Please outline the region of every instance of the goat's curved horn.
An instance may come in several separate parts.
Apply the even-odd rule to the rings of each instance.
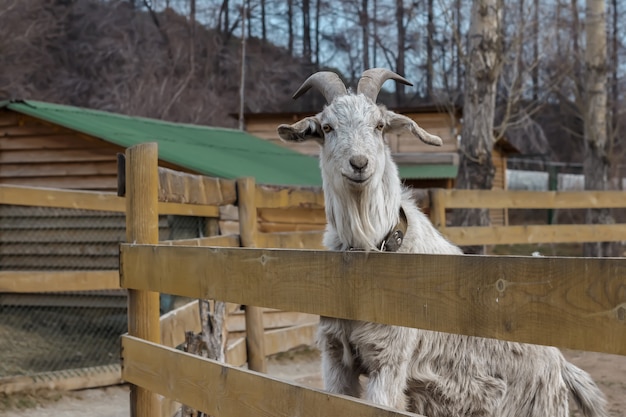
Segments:
[[[375,68],[364,71],[357,87],[357,93],[361,93],[372,100],[375,103],[380,90],[385,81],[392,79],[406,85],[412,86],[413,84],[399,75],[387,69],[381,68]]]
[[[327,102],[331,103],[335,97],[347,94],[347,90],[343,82],[336,73],[328,71],[321,71],[311,75],[300,87],[291,98],[296,99],[313,87],[317,88],[324,96]]]

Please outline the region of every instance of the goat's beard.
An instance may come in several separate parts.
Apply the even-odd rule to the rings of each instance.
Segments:
[[[324,186],[326,202],[327,218],[330,227],[334,229],[344,249],[355,248],[374,251],[397,221],[400,206],[401,190],[399,181],[394,181],[395,175],[384,175],[380,178],[373,178],[368,184],[361,187],[356,187],[347,180],[340,176],[324,175]],[[397,168],[390,166],[391,170]]]

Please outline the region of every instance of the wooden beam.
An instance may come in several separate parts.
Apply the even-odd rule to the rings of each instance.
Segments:
[[[182,172],[166,168],[158,167],[159,181],[159,201],[204,205],[220,205],[231,204],[236,201],[235,181],[210,177]]]
[[[238,417],[247,415],[285,417],[299,416],[308,417],[355,415],[366,417],[416,416],[414,414],[398,411],[368,403],[363,400],[333,394],[294,383],[285,382],[275,378],[238,368],[128,336],[122,336],[122,374],[124,379],[216,417]]]
[[[121,281],[124,288],[144,289],[199,298],[213,297],[225,301],[342,318],[375,322],[490,338],[626,355],[626,259],[429,255],[265,249],[170,247],[147,245],[121,245]]]
[[[55,189],[39,187],[33,187],[6,185],[2,184],[0,187],[0,204],[18,205],[46,207],[68,208],[94,210],[121,212],[125,212],[125,204],[124,199],[119,197],[114,193]]]
[[[212,236],[200,238],[196,238],[173,240],[163,241],[159,242],[160,244],[174,246],[205,246],[228,247],[240,247],[240,241],[238,235],[219,235],[217,236]]]
[[[185,332],[192,331],[195,333],[202,331],[200,320],[198,301],[196,300],[184,305],[165,314],[160,317],[160,322],[161,344],[171,347],[176,347],[185,342]]]
[[[237,180],[237,197],[241,243],[242,246],[249,247],[257,247],[259,234],[257,226],[257,210],[255,198],[255,182],[254,178],[242,178]],[[246,303],[245,314],[247,351],[248,364],[249,368],[255,371],[266,373],[267,369],[264,334],[263,311],[256,303]]]
[[[548,208],[557,209],[611,208],[626,208],[626,194],[622,191],[529,191],[507,190],[441,190],[442,198],[445,208],[487,208],[544,209]]]
[[[226,359],[226,363],[227,363],[233,366],[238,367],[245,365],[247,361],[246,341],[245,337],[241,337],[234,342],[228,345],[225,354]]]
[[[78,390],[92,388],[102,387],[120,384],[123,382],[121,374],[121,366],[116,364],[68,370],[47,372],[28,376],[21,376],[0,378],[0,393],[8,395],[23,391],[49,390],[62,391]]]
[[[158,242],[158,196],[159,182],[157,170],[158,166],[158,145],[154,143],[144,143],[126,149],[126,241],[142,244],[154,244]],[[159,291],[152,292],[144,288],[128,290],[128,334],[134,336],[157,343],[161,341],[160,334],[159,307]],[[151,392],[140,386],[131,386],[131,417],[158,417],[160,408],[157,397]]]
[[[322,243],[324,232],[322,231],[315,232],[297,232],[275,233],[259,233],[257,238],[259,247],[272,248],[290,248],[313,249],[323,249],[323,245]]]
[[[0,292],[13,293],[67,292],[68,291],[85,291],[115,289],[120,289],[119,282],[119,270],[113,270],[111,271],[0,271]]]
[[[265,334],[266,354],[269,355],[287,351],[300,346],[312,346],[315,342],[318,323],[315,323],[307,323],[296,326],[268,331]]]
[[[256,185],[255,195],[256,206],[260,208],[324,208],[324,196],[321,187],[291,187],[260,185]]]
[[[64,208],[119,212],[126,212],[125,199],[111,192],[97,192],[38,187],[19,186],[0,184],[0,204],[30,206]],[[206,217],[219,217],[219,208],[214,206],[160,202],[159,207],[159,214],[164,214]]]
[[[597,224],[593,225],[538,225],[516,226],[468,227],[450,227],[440,230],[449,240],[458,245],[478,245],[511,244],[542,243],[566,243],[626,241],[626,224]]]
[[[392,153],[392,157],[396,164],[418,164],[422,165],[437,164],[459,166],[459,157],[457,152],[429,152],[425,153],[421,152],[403,152],[401,153]]]

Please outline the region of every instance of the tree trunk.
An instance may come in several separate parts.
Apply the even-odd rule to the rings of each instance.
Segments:
[[[302,54],[304,59],[307,64],[311,62],[312,49],[311,46],[310,13],[310,0],[302,0],[302,7],[303,29],[303,49]]]
[[[609,144],[607,133],[607,67],[606,62],[607,54],[606,21],[604,0],[586,0],[586,44],[584,58],[585,64],[584,121],[584,132],[585,152],[583,166],[586,190],[609,190],[609,171],[610,161],[607,151]],[[584,256],[602,257],[615,255],[612,250],[613,244],[601,242],[584,244]],[[614,222],[610,209],[587,209],[586,220],[588,224],[609,224]]]
[[[288,26],[288,51],[290,56],[293,56],[294,35],[293,30],[293,0],[288,0],[288,10],[287,14]]]
[[[434,68],[433,62],[434,48],[434,38],[435,32],[434,15],[433,6],[434,0],[428,0],[427,9],[427,52],[426,85],[426,95],[429,100],[432,100],[433,96],[433,90]]]
[[[403,0],[396,0],[396,15],[397,37],[397,46],[398,50],[396,58],[396,73],[402,76],[405,76],[405,53],[406,29],[404,23],[404,11]],[[400,83],[395,83],[396,93],[396,105],[400,105],[403,101],[405,92],[404,84]]]
[[[492,158],[494,139],[493,129],[495,109],[496,87],[502,60],[501,9],[499,0],[474,0],[472,7],[466,67],[464,112],[460,148],[460,165],[457,187],[463,189],[491,189],[495,170]],[[457,214],[456,223],[461,226],[489,226],[489,215],[487,210],[474,210],[460,210]],[[468,247],[463,249],[468,253],[484,253],[484,247]]]
[[[369,67],[370,58],[369,57],[369,21],[368,0],[361,0],[360,21],[361,28],[362,32],[363,66],[363,70],[367,70]]]

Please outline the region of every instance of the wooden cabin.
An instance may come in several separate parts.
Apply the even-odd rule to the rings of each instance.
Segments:
[[[0,101],[0,185],[11,185],[114,192],[117,188],[117,154],[138,143],[159,142],[159,165],[180,171],[224,178],[255,177],[257,183],[293,185],[321,185],[319,167],[315,159],[272,144],[241,131],[173,123],[34,101]],[[122,213],[9,205],[8,189],[0,192],[0,269],[11,270],[118,269],[118,244],[125,239],[125,219]],[[160,239],[174,239],[198,237],[202,219],[183,216],[164,216],[160,220]]]
[[[117,186],[117,168],[116,155],[132,145],[150,141],[159,143],[159,165],[180,171],[224,178],[254,176],[258,183],[281,185],[322,185],[316,160],[260,140],[253,136],[237,130],[175,123],[54,104],[31,101],[0,101],[0,184],[24,185],[89,190],[115,191]]]
[[[394,158],[398,165],[401,176],[405,182],[415,188],[453,188],[458,171],[458,143],[457,138],[460,131],[460,115],[458,111],[449,112],[434,106],[425,106],[412,108],[393,110],[411,118],[428,131],[441,137],[443,141],[443,146],[437,147],[427,145],[408,134],[395,135],[387,137]],[[280,140],[276,130],[277,126],[284,123],[292,123],[315,114],[311,112],[294,112],[292,113],[248,113],[244,115],[246,131],[254,135],[276,144],[310,156],[319,156],[319,146],[311,141],[300,144],[286,143]]]

